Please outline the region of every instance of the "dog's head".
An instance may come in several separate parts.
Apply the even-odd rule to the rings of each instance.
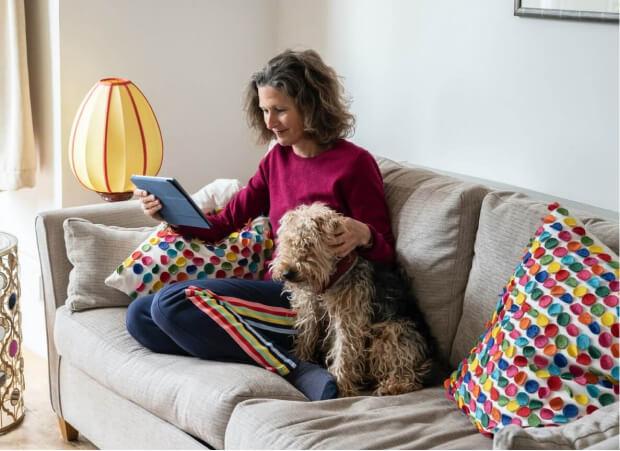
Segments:
[[[275,280],[284,281],[290,284],[302,286],[313,292],[320,292],[326,286],[335,270],[338,259],[334,254],[328,244],[329,239],[336,233],[342,220],[342,216],[322,203],[314,203],[310,205],[303,205],[286,213],[280,220],[280,227],[278,231],[276,256],[271,264],[272,275]]]

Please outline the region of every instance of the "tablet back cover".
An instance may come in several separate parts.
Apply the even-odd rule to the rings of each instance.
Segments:
[[[177,181],[171,178],[159,177],[133,176],[132,180],[137,187],[145,190],[159,199],[162,205],[162,209],[158,213],[170,224],[203,228],[210,228],[210,225],[191,198],[183,189]]]

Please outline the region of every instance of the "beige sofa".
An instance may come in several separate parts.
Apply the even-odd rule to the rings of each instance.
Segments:
[[[281,377],[256,367],[151,353],[136,342],[125,330],[125,307],[102,308],[71,312],[65,304],[71,269],[63,235],[63,221],[70,217],[85,218],[95,223],[128,227],[151,225],[134,201],[42,212],[36,219],[36,229],[42,268],[48,339],[51,403],[69,440],[79,431],[100,448],[172,448],[289,449],[435,448],[492,449],[494,441],[479,434],[466,417],[445,396],[441,384],[414,393],[391,397],[359,397],[310,403]],[[521,256],[546,209],[546,203],[515,192],[498,191],[480,184],[379,158],[392,220],[400,263],[407,268],[419,301],[439,345],[439,356],[454,368],[468,352],[491,315],[499,293]],[[509,427],[495,438],[495,447],[618,448],[617,413],[606,414],[601,412],[560,428],[528,432]],[[573,212],[585,220],[589,230],[618,253],[618,220],[600,220],[581,212]],[[103,273],[112,271],[119,262],[101,261]]]

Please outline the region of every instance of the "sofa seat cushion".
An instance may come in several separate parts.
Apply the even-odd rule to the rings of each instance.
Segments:
[[[231,417],[226,431],[225,444],[227,449],[430,449],[434,448],[449,449],[492,449],[493,441],[479,434],[469,421],[444,396],[443,389],[438,386],[403,395],[383,397],[356,397],[300,404],[300,402],[262,399],[248,400],[237,405]]]
[[[109,389],[141,406],[152,413],[217,448],[223,448],[225,428],[234,408],[239,402],[256,397],[305,401],[305,397],[281,377],[258,367],[240,364],[206,361],[195,358],[153,353],[142,346],[126,332],[125,319],[126,308],[105,308],[73,313],[63,306],[56,311],[55,344],[61,357]]]

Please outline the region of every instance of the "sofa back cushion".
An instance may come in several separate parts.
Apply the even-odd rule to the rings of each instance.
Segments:
[[[485,198],[482,205],[477,235],[475,241],[474,256],[464,299],[462,315],[451,351],[450,363],[453,368],[467,355],[485,329],[485,323],[490,320],[502,289],[515,269],[515,265],[521,260],[530,239],[540,224],[542,219],[548,212],[546,203],[534,200],[523,194],[511,192],[491,192]],[[589,233],[595,236],[612,250],[618,254],[618,223],[593,217],[586,212],[570,208],[571,213],[583,221]]]
[[[464,293],[473,254],[473,244],[482,200],[489,190],[482,186],[441,175],[425,169],[407,167],[386,159],[378,159],[384,179],[385,191],[396,241],[396,249],[399,263],[407,272],[412,281],[412,286],[419,305],[438,343],[440,357],[447,361],[460,316]]]

